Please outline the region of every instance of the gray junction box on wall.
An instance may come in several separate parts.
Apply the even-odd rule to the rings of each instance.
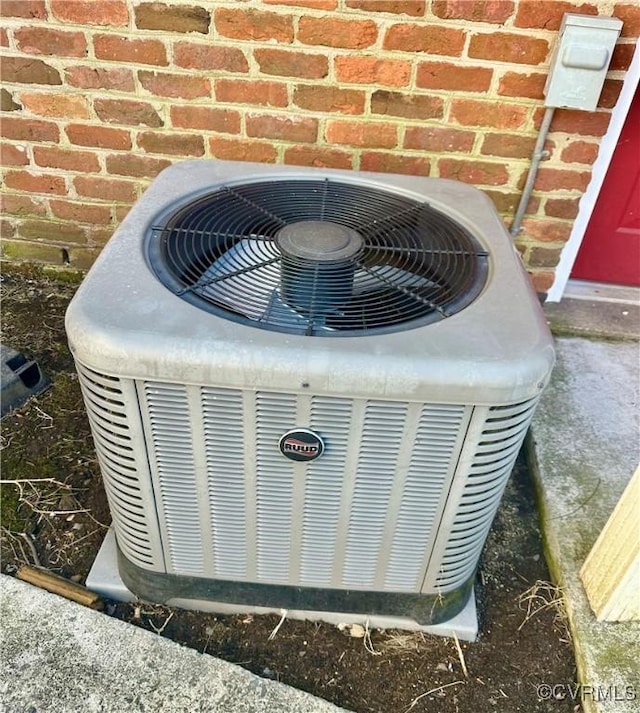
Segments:
[[[618,18],[584,15],[568,13],[564,15],[544,91],[545,97],[545,106],[594,111],[597,106],[615,45],[623,24]]]
[[[492,203],[480,191],[452,180],[205,160],[179,163],[162,172],[123,221],[84,280],[68,310],[66,322],[112,514],[122,579],[132,592],[148,600],[195,599],[263,607],[410,617],[424,626],[448,620],[462,610],[470,595],[478,560],[504,488],[554,360],[551,335],[521,261]]]

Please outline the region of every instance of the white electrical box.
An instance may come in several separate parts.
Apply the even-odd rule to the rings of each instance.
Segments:
[[[574,14],[565,14],[561,26],[544,92],[546,97],[545,107],[559,107],[592,111],[596,109],[615,44],[620,33],[623,23],[618,18],[593,16]]]

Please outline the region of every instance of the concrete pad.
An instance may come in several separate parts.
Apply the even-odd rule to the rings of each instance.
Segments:
[[[640,289],[636,287],[626,287],[581,281],[571,280],[560,303],[545,303],[544,311],[554,334],[567,336],[569,335],[623,340],[640,338]]]
[[[632,475],[640,459],[640,420],[638,406],[640,402],[640,346],[635,342],[605,342],[574,338],[559,338],[557,342],[557,365],[532,424],[532,438],[529,442],[540,499],[541,521],[549,565],[555,582],[563,588],[573,637],[580,682],[597,690],[582,695],[585,712],[614,710],[618,713],[637,713],[640,699],[640,622],[611,623],[597,622],[590,608],[579,577],[579,570]]]
[[[478,622],[475,595],[473,589],[464,609],[456,616],[440,624],[424,626],[407,617],[374,615],[370,616],[344,612],[330,612],[303,610],[287,610],[287,617],[300,620],[321,621],[336,625],[342,623],[350,624],[357,623],[373,629],[397,629],[422,632],[434,635],[448,637],[456,636],[461,640],[474,642],[478,634]],[[117,566],[117,552],[114,531],[109,529],[85,583],[88,588],[106,598],[127,602],[135,601],[136,597],[126,586],[120,577]],[[258,614],[280,614],[282,610],[264,607],[237,605],[221,602],[178,598],[171,600],[166,604],[184,609],[232,615],[249,613]]]
[[[81,606],[5,575],[0,575],[0,610],[2,614],[2,651],[0,659],[0,688],[1,708],[8,713],[267,713],[337,713],[344,710],[313,696],[276,682],[262,679],[237,666],[181,646],[169,640]]]

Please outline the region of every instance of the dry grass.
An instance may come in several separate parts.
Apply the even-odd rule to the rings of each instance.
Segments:
[[[518,628],[519,632],[532,620],[547,610],[552,610],[554,627],[561,635],[565,641],[570,641],[571,637],[569,627],[563,590],[549,581],[538,580],[518,597],[518,606],[525,611],[525,616]]]

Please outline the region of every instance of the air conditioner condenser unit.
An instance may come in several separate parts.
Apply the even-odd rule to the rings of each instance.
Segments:
[[[113,519],[122,580],[138,597],[159,602],[189,599],[256,607],[407,617],[424,626],[448,620],[465,606],[485,539],[555,356],[547,324],[511,240],[489,200],[475,188],[441,179],[202,160],[176,164],[161,173],[123,221],[84,280],[68,310],[66,323]]]

